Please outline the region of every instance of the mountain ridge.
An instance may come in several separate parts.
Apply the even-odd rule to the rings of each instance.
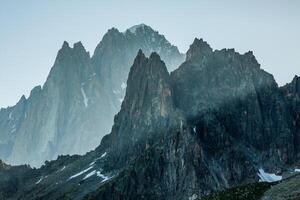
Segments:
[[[94,55],[91,56],[80,41],[75,43],[72,48],[65,40],[57,54],[55,61],[43,86],[36,86],[31,92],[28,98],[21,98],[25,102],[22,108],[10,107],[10,112],[1,109],[0,118],[0,141],[0,157],[6,161],[13,164],[19,164],[28,163],[34,166],[39,166],[46,160],[54,159],[61,154],[83,154],[97,146],[100,142],[102,137],[109,132],[113,121],[113,117],[119,109],[125,94],[126,81],[133,58],[134,54],[140,49],[150,52],[150,50],[160,48],[163,52],[167,52],[171,45],[165,38],[156,31],[149,27],[146,31],[140,32],[138,27],[138,35],[120,33],[117,29],[113,28],[106,33],[96,49]],[[178,63],[183,59],[183,55],[179,53],[177,47],[172,46],[175,50],[172,54],[167,54],[166,60],[174,60]],[[18,116],[16,120],[10,120],[10,116]],[[154,40],[149,43],[150,36],[159,40]],[[14,109],[21,111],[12,114]],[[110,52],[111,47],[117,49]],[[10,134],[11,130],[15,135]],[[145,36],[146,40],[141,40]]]

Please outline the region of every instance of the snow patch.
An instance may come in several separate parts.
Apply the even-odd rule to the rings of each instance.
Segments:
[[[143,24],[139,24],[139,25],[132,26],[132,27],[128,29],[131,33],[135,34],[137,29],[141,28],[145,29],[143,28],[147,25]]]
[[[12,133],[16,132],[16,128],[14,128],[9,132]]]
[[[81,92],[83,97],[85,107],[89,106],[88,105],[88,99],[84,90],[82,86],[81,88]]]
[[[85,180],[95,175],[97,175],[98,178],[99,176],[102,180],[101,183],[109,180],[114,177],[112,176],[106,176],[103,174],[101,174],[101,171],[94,170],[92,171],[85,176],[82,180]]]
[[[96,159],[88,165],[91,166],[95,164],[97,160],[101,159],[107,155],[107,152],[104,152],[100,157]]]
[[[197,133],[196,128],[196,126],[194,126],[193,129],[194,133]]]
[[[90,171],[93,167],[91,167],[93,166],[89,167],[86,169],[68,178],[70,179],[67,180],[70,180],[79,176],[86,173],[86,172]]]
[[[127,86],[125,82],[122,82],[121,86],[122,90],[125,90]]]
[[[100,158],[102,158],[106,156],[107,154],[107,152],[104,152],[101,156]]]
[[[296,169],[298,168],[294,169],[294,172],[300,172],[300,169]]]
[[[12,120],[12,112],[10,112],[9,115],[9,120]]]
[[[94,170],[93,171],[87,174],[82,180],[84,180],[96,174],[96,172],[98,171]]]
[[[41,177],[35,184],[39,184],[44,178],[45,177]]]
[[[61,171],[63,171],[66,167],[67,166],[63,166],[60,170]]]
[[[96,160],[90,163],[89,166],[91,166],[95,164],[98,159],[96,159]]]
[[[113,177],[109,177],[102,174],[101,173],[100,171],[97,171],[97,176],[103,179],[101,182],[104,182],[112,178]]]
[[[193,194],[190,198],[189,196],[189,200],[195,200],[199,197],[198,196],[197,194]]]
[[[260,182],[274,182],[282,180],[282,176],[278,176],[278,175],[265,172],[261,167],[259,170],[258,176],[260,177]]]

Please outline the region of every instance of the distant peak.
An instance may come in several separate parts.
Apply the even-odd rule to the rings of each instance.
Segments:
[[[142,50],[140,48],[138,52],[138,53],[134,60],[134,65],[138,65],[136,66],[140,65],[140,63],[144,61],[146,58],[146,57]]]
[[[154,52],[152,52],[149,58],[152,59],[154,59],[161,60],[161,59],[158,53]]]
[[[84,48],[81,41],[74,43],[73,48]]]
[[[107,32],[108,33],[120,33],[118,29],[114,27],[110,28]]]
[[[85,54],[88,53],[89,54],[84,47],[81,41],[80,41],[76,43],[74,43],[73,47],[74,51],[79,52],[81,52]]]
[[[139,49],[137,56],[138,57],[142,56],[145,57],[144,53],[143,53],[142,49]]]
[[[31,97],[36,95],[40,93],[42,90],[41,86],[39,85],[37,86],[36,86],[31,90],[30,95]]]
[[[297,75],[295,75],[293,79],[293,82],[299,82],[300,84],[300,77]]]
[[[62,49],[69,48],[70,48],[69,43],[66,41],[64,41],[62,47]]]
[[[143,30],[148,29],[153,30],[151,27],[143,23],[140,24],[136,25],[135,25],[127,29],[126,31],[128,31],[134,34],[137,33],[137,30]]]
[[[186,56],[186,60],[189,60],[194,57],[203,56],[210,54],[213,51],[209,44],[201,38],[202,39],[195,38],[194,41],[187,52]]]

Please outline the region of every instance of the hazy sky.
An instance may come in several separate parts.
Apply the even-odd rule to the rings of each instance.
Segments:
[[[181,0],[129,0],[125,1],[109,0],[104,1],[98,0],[0,0],[0,108],[15,104],[24,93],[27,97],[33,87],[44,83],[54,61],[57,52],[65,40],[71,43],[82,41],[87,50],[92,53],[106,31],[111,27],[115,27],[122,31],[135,24],[145,23],[165,35],[170,42],[178,46],[181,52],[185,52],[195,37],[204,38],[214,49],[233,48],[242,53],[252,50],[264,69],[274,75],[277,82],[281,85],[291,81],[295,74],[300,75],[300,0],[254,0],[250,1],[210,0]]]

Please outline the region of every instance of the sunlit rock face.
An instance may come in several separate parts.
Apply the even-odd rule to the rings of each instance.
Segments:
[[[81,43],[75,43],[73,49],[65,42],[59,51],[57,57],[49,75],[43,87],[39,86],[33,89],[28,99],[22,98],[18,104],[9,111],[9,119],[12,126],[16,129],[10,132],[12,148],[7,152],[6,159],[9,163],[18,164],[29,163],[34,166],[38,166],[46,160],[54,159],[60,154],[72,154],[77,153],[81,154],[98,145],[102,136],[109,130],[113,111],[108,105],[107,99],[101,97],[106,95],[106,90],[101,85],[91,64],[89,53],[87,53]],[[1,136],[6,134],[1,131]],[[16,120],[21,116],[22,120]],[[22,109],[16,109],[22,106]]]
[[[118,112],[125,94],[127,77],[135,56],[140,48],[149,54],[153,51],[161,52],[172,70],[183,61],[183,55],[161,35],[150,27],[145,25],[138,25],[121,34],[115,27],[107,32],[98,46],[92,58],[79,41],[71,48],[66,41],[58,53],[54,64],[44,85],[35,87],[27,100],[24,95],[16,105],[0,111],[0,158],[12,164],[22,164],[27,163],[33,166],[39,166],[46,160],[56,159],[59,154],[83,154],[98,146],[103,136],[111,130],[114,115]]]

